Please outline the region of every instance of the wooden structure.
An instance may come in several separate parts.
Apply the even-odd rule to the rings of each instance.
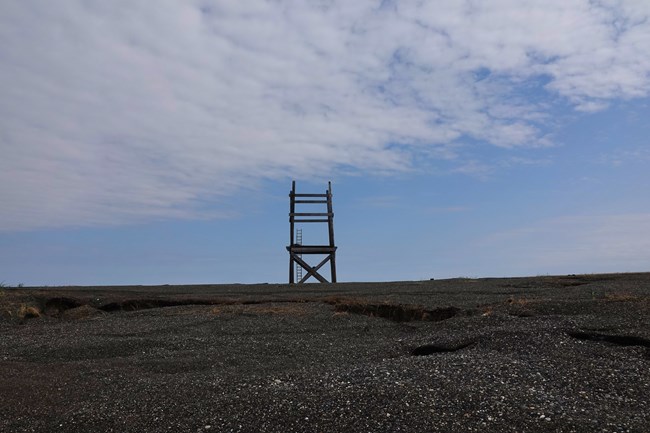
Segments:
[[[331,278],[332,282],[336,282],[336,264],[335,255],[337,247],[334,242],[333,214],[332,201],[331,182],[328,182],[328,188],[325,193],[315,194],[296,193],[296,182],[293,180],[290,195],[290,211],[289,215],[290,229],[290,244],[286,247],[289,254],[289,284],[296,284],[294,270],[296,264],[306,271],[300,280],[296,283],[302,284],[312,277],[323,283],[329,283],[318,271],[326,264],[330,262]],[[300,243],[296,242],[295,233],[295,225],[303,223],[327,223],[329,245],[302,245],[302,229]],[[326,212],[296,212],[296,205],[304,205],[307,204],[326,205]],[[303,260],[303,255],[326,255],[315,267]]]
[[[302,246],[303,244],[302,229],[298,227],[295,231],[296,236],[295,240],[295,244],[298,246]],[[297,281],[298,281],[302,280],[303,276],[303,267],[299,265],[296,263],[295,269],[296,273],[295,277]],[[298,258],[302,258],[302,254],[298,254]]]

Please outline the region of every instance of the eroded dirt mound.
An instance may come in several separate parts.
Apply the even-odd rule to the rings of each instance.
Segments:
[[[82,305],[82,306],[71,308],[64,311],[61,315],[62,319],[76,320],[94,317],[99,316],[107,314],[101,310],[96,308],[89,305]]]
[[[333,305],[336,311],[349,313],[366,315],[372,317],[378,317],[397,322],[422,321],[440,321],[449,319],[462,313],[462,309],[452,306],[432,309],[428,309],[420,305],[410,305],[387,302],[377,303],[355,298],[337,297],[332,298],[326,298],[321,301]]]

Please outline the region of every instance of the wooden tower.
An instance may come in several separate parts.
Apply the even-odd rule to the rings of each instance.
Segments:
[[[335,255],[337,247],[334,242],[333,213],[332,201],[331,182],[328,182],[328,188],[325,193],[315,194],[296,193],[296,182],[293,180],[290,195],[290,211],[289,215],[290,229],[290,243],[287,247],[289,254],[289,284],[296,283],[294,274],[295,264],[305,270],[305,274],[297,283],[302,284],[312,277],[323,283],[329,282],[318,272],[326,263],[330,262],[331,278],[332,282],[336,283],[336,264]],[[295,225],[303,223],[327,223],[329,245],[302,245],[302,235],[299,243],[295,241]],[[326,205],[326,212],[296,212],[296,206],[306,204]],[[303,259],[303,255],[326,255],[317,266],[311,266]]]

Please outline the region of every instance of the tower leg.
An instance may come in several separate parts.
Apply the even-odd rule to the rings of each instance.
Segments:
[[[289,284],[294,284],[294,271],[295,265],[294,267],[294,262],[293,258],[290,257],[289,264]]]
[[[336,272],[335,253],[333,253],[332,252],[330,261],[331,269],[331,281],[332,283],[336,283],[337,281]]]

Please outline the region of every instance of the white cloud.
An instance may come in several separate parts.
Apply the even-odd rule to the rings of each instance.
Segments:
[[[485,2],[441,2],[395,1],[392,7],[379,7],[377,2],[321,1],[316,2],[164,1],[63,2],[6,0],[0,6],[0,183],[0,231],[54,226],[111,224],[159,218],[214,217],[224,212],[203,206],[260,178],[323,174],[342,166],[364,171],[408,170],[415,155],[448,155],[449,144],[467,137],[502,147],[548,145],[542,126],[549,108],[526,98],[528,92],[564,97],[582,111],[600,110],[610,99],[645,97],[650,89],[650,8],[646,2],[624,1],[505,0]],[[485,164],[470,161],[464,165],[472,173]],[[537,81],[544,76],[548,82],[543,90]]]

